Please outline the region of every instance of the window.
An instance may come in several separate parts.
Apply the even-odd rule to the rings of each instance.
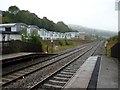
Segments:
[[[5,31],[10,32],[11,32],[11,27],[7,27],[6,26]]]

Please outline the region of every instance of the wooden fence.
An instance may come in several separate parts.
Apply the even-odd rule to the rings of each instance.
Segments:
[[[116,43],[111,49],[111,56],[115,58],[119,58],[120,60],[120,43]]]

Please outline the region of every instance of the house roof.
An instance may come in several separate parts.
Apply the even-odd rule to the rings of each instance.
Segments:
[[[28,25],[29,28],[35,28],[39,30],[40,28],[38,26],[34,25]]]
[[[22,23],[9,23],[5,24],[0,24],[0,27],[11,27],[17,25],[15,24],[19,24],[27,26],[26,24]]]
[[[11,23],[9,24],[0,24],[0,27],[5,27],[6,26],[11,27],[9,26],[13,26],[17,23]]]

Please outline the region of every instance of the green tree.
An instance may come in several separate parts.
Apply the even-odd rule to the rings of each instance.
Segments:
[[[27,41],[29,38],[29,36],[26,29],[22,29],[20,32],[22,40],[23,41]]]
[[[56,30],[60,32],[66,32],[73,31],[65,24],[63,23],[65,22],[59,21],[61,22],[57,22],[56,26]]]
[[[43,17],[43,19],[39,18],[36,14],[32,13],[27,10],[21,10],[16,6],[10,6],[8,9],[8,11],[3,11],[3,18],[2,19],[3,23],[24,23],[30,25],[36,25],[40,28],[44,28],[50,31],[65,32],[71,31],[71,30],[67,25],[62,22],[58,22],[57,24],[52,21],[48,19],[46,18],[48,17]]]
[[[30,36],[29,42],[41,44],[42,39],[40,37],[37,31],[33,31]]]
[[[31,23],[32,21],[32,16],[30,12],[29,11],[21,10],[20,12],[16,14],[15,19],[16,17],[16,22],[21,23],[21,22],[24,23],[29,24],[33,24]]]
[[[10,13],[7,11],[2,13],[3,14],[2,21],[4,23],[11,23],[15,22],[14,15]]]
[[[14,15],[18,13],[20,10],[17,6],[10,6],[8,9],[9,13],[14,14]]]
[[[118,41],[120,44],[120,30],[118,33]]]

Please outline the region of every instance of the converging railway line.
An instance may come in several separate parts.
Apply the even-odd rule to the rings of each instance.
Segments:
[[[83,63],[85,62],[87,58],[95,54],[95,53],[98,48],[103,42],[93,42],[95,43],[91,43],[80,46],[76,48],[72,49],[66,51],[50,57],[42,60],[33,64],[26,65],[21,68],[19,68],[15,70],[9,72],[2,75],[2,81],[1,86],[2,84],[3,88],[22,88],[33,89],[50,88],[64,88],[65,86],[70,80]]]
[[[26,55],[21,57],[13,58],[2,60],[2,71],[3,69],[2,74],[3,75],[8,74],[13,72],[14,71],[19,70],[17,69],[22,69],[30,66],[33,65],[46,61],[56,57],[61,56],[72,51],[79,49],[81,46],[82,48],[82,45],[76,48],[66,50],[57,54],[34,54],[36,53],[28,55],[26,57]]]

